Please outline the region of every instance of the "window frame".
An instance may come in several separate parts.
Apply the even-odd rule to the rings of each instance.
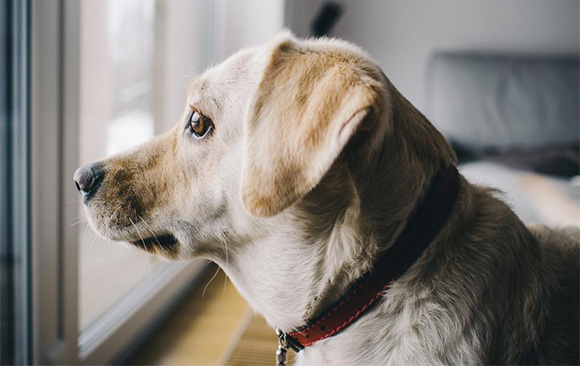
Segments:
[[[0,94],[0,258],[0,324],[0,364],[30,364],[30,281],[29,254],[30,250],[28,217],[29,213],[29,133],[28,104],[29,82],[29,13],[30,5],[28,1],[7,0],[0,4],[0,46],[4,51],[0,56],[0,79],[2,80]]]

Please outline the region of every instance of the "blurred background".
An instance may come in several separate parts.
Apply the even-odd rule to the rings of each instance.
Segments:
[[[185,92],[189,79],[243,47],[260,45],[285,27],[302,37],[328,35],[356,42],[376,60],[392,83],[447,136],[459,155],[461,172],[471,181],[497,187],[524,222],[538,222],[553,225],[580,225],[579,130],[579,90],[580,12],[578,0],[441,0],[436,2],[413,0],[110,0],[3,0],[0,4],[0,316],[0,363],[5,364],[272,364],[276,345],[274,333],[252,312],[218,268],[203,261],[168,263],[122,244],[97,238],[84,220],[72,177],[75,168],[144,141],[176,124],[183,108]]]

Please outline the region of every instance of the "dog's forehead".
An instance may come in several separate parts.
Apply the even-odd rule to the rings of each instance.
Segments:
[[[222,99],[228,95],[234,93],[238,94],[251,92],[259,80],[264,64],[264,52],[262,48],[252,48],[243,50],[233,55],[220,64],[213,67],[204,72],[200,77],[193,81],[190,87],[190,94],[196,94],[200,98]]]

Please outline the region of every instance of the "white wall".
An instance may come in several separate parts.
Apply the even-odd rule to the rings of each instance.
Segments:
[[[281,30],[284,24],[284,8],[285,0],[214,0],[215,19],[217,23],[215,28],[216,32],[215,44],[217,45],[217,56],[221,60],[243,48],[261,45]]]
[[[334,0],[345,7],[345,12],[333,31],[332,35],[350,40],[360,45],[376,59],[386,74],[401,92],[420,109],[424,108],[425,94],[426,65],[430,55],[436,50],[458,50],[523,53],[528,54],[579,54],[580,34],[579,0],[488,0],[484,1],[448,0],[427,1],[423,0]],[[298,0],[288,0],[286,24],[298,34],[306,36],[314,9],[318,9],[324,1]]]
[[[210,0],[156,0],[155,51],[154,55],[155,61],[153,109],[155,114],[155,134],[165,132],[175,125],[183,113],[187,88],[193,76],[200,73],[210,64],[214,61],[210,44],[210,39],[212,35],[209,19],[205,18],[211,11],[211,5]]]
[[[282,29],[284,20],[284,0],[157,0],[158,21],[156,32],[155,56],[157,64],[155,78],[157,95],[155,101],[155,119],[164,123],[156,125],[156,133],[162,132],[173,126],[183,113],[186,88],[194,75],[202,73],[207,67],[220,62],[240,49],[246,47],[260,45]]]

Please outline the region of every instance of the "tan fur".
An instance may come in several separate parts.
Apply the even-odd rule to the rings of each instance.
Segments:
[[[128,241],[169,258],[182,259],[203,256],[219,263],[255,310],[263,314],[271,325],[289,332],[301,326],[331,303],[337,300],[377,259],[396,240],[439,168],[455,161],[455,155],[441,134],[400,94],[371,59],[352,44],[331,39],[299,40],[285,32],[263,47],[242,51],[193,81],[187,97],[184,117],[173,130],[138,148],[98,163],[105,179],[86,205],[90,222],[97,231],[111,239]],[[578,363],[578,265],[580,230],[554,230],[543,227],[527,228],[491,190],[473,185],[461,178],[460,195],[448,220],[425,254],[400,278],[369,313],[337,335],[304,350],[297,359],[302,364],[490,364]],[[215,132],[204,140],[193,139],[185,131],[185,120],[190,103],[215,122]],[[179,242],[170,246],[152,244],[146,238],[172,234]]]
[[[320,181],[368,113],[374,109],[378,113],[381,89],[379,83],[367,75],[366,69],[372,68],[356,55],[343,52],[333,54],[310,52],[287,40],[279,44],[272,52],[261,81],[250,103],[246,136],[245,165],[242,181],[242,200],[252,214],[260,216],[272,216],[282,211],[307,193]]]

